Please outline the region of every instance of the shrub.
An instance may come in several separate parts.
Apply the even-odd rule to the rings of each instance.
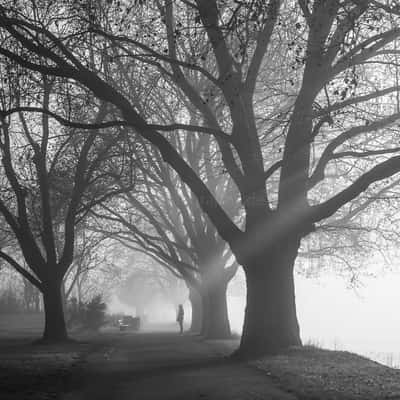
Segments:
[[[106,305],[103,301],[101,295],[97,295],[85,305],[84,319],[82,322],[84,327],[88,329],[97,331],[101,326],[105,324],[106,312]]]

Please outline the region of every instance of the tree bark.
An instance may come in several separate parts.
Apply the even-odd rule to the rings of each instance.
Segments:
[[[64,311],[67,310],[67,297],[65,288],[65,284],[64,279],[61,284],[61,294],[63,309]]]
[[[43,292],[43,296],[45,316],[45,327],[43,337],[43,342],[59,342],[66,341],[68,338],[67,330],[64,315],[62,294],[61,291],[61,283],[52,282],[52,283],[45,285]]]
[[[189,299],[191,304],[192,312],[190,332],[195,333],[200,333],[202,329],[202,320],[203,316],[202,303],[202,298],[201,296],[196,289],[190,288],[189,291]]]
[[[230,325],[228,315],[226,294],[227,286],[227,282],[222,278],[217,278],[215,276],[213,281],[207,280],[204,283],[202,294],[203,314],[201,335],[208,339],[226,339],[231,337]]]
[[[295,292],[293,270],[299,246],[300,240],[288,240],[283,244],[260,254],[244,265],[247,287],[247,301],[243,331],[240,346],[237,352],[238,356],[246,358],[266,354],[272,354],[289,347],[301,345],[299,326],[296,313]]]

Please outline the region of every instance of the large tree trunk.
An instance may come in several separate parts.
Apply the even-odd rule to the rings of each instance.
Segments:
[[[201,296],[196,289],[190,287],[189,292],[189,298],[191,305],[192,312],[191,323],[190,331],[194,333],[200,333],[202,329],[202,298]]]
[[[45,285],[43,292],[43,296],[45,316],[45,327],[43,337],[43,342],[61,342],[67,340],[68,336],[66,326],[64,315],[62,294],[61,291],[61,283],[51,282],[53,283]]]
[[[216,278],[215,276],[213,281],[210,280],[205,282],[202,292],[203,316],[202,330],[201,333],[206,339],[226,339],[231,337],[230,325],[228,315],[226,294],[227,286],[227,282],[222,278]]]
[[[265,252],[244,266],[247,286],[247,301],[243,331],[240,346],[237,352],[238,356],[249,357],[274,353],[294,345],[301,345],[298,320],[297,320],[293,271],[299,245],[299,241],[288,241],[284,245],[269,251]]]
[[[64,280],[61,284],[61,294],[63,309],[64,311],[67,310],[67,297],[65,287],[65,283]]]

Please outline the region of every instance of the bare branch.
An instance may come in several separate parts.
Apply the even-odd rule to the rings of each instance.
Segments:
[[[344,132],[339,135],[328,144],[323,152],[315,169],[313,173],[309,179],[309,187],[313,187],[324,178],[324,172],[325,168],[329,161],[334,158],[334,151],[341,145],[346,141],[351,139],[359,135],[364,133],[373,132],[383,128],[397,121],[400,117],[400,113],[396,113],[391,115],[363,126],[357,126],[348,130]]]
[[[395,156],[381,163],[362,175],[348,187],[327,201],[318,205],[310,207],[311,213],[310,213],[312,222],[316,222],[329,217],[344,205],[357,197],[369,187],[373,183],[390,177],[400,172],[400,156]]]
[[[31,283],[40,290],[42,290],[42,283],[28,271],[21,266],[15,261],[12,257],[0,250],[0,258],[2,258],[6,261],[19,273],[24,277]]]
[[[256,81],[261,64],[270,42],[279,11],[281,4],[281,0],[270,0],[270,1],[267,7],[269,14],[264,24],[264,28],[258,34],[256,45],[247,73],[245,84],[249,92],[253,93],[255,87]]]

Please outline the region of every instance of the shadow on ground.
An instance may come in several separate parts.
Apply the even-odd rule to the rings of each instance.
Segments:
[[[201,337],[192,335],[179,335],[174,332],[120,332],[115,329],[95,336],[79,336],[79,342],[55,346],[32,345],[33,338],[23,337],[12,338],[0,336],[0,400],[40,400],[49,399],[72,400],[188,400],[200,399],[217,400],[309,400],[313,399],[336,400],[357,400],[400,399],[400,371],[382,365],[351,353],[324,350],[315,348],[294,348],[283,354],[267,357],[246,363],[234,361],[228,357],[236,348],[238,341],[204,341]]]

